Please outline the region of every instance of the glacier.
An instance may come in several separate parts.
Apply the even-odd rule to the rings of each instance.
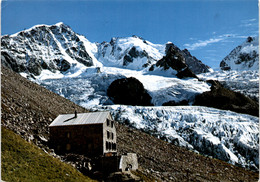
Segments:
[[[183,100],[187,100],[191,103],[193,102],[196,95],[210,90],[210,86],[207,82],[199,81],[194,78],[180,79],[173,77],[168,77],[156,75],[149,75],[145,74],[141,71],[130,70],[126,69],[110,67],[104,67],[99,74],[96,69],[89,68],[79,74],[75,74],[72,77],[71,74],[65,75],[61,78],[57,77],[51,80],[50,78],[52,74],[46,75],[41,75],[37,77],[37,83],[60,95],[61,95],[76,103],[85,107],[89,106],[102,105],[112,104],[112,101],[108,97],[106,92],[109,86],[114,80],[124,78],[130,77],[134,77],[138,79],[144,86],[152,98],[152,104],[157,106],[161,106],[164,102],[174,101],[178,102]],[[50,79],[43,79],[48,78]]]
[[[214,157],[236,165],[253,169],[258,169],[259,161],[259,137],[258,122],[260,118],[244,114],[239,114],[234,112],[210,108],[198,106],[177,106],[171,107],[169,106],[151,107],[129,106],[121,105],[111,105],[99,107],[89,108],[90,110],[95,111],[110,110],[114,118],[114,119],[122,123],[142,130],[152,135],[177,145],[196,151],[205,155]]]

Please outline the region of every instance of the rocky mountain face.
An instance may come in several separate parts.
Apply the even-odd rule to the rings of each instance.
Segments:
[[[259,68],[259,44],[258,37],[248,37],[246,41],[231,51],[229,55],[228,55],[222,60],[220,64],[220,68],[223,70],[258,70]]]
[[[1,38],[1,54],[2,64],[17,72],[21,73],[22,72],[32,76],[37,76],[41,74],[43,70],[65,74],[67,72],[80,67],[97,67],[108,66],[125,68],[135,70],[144,70],[148,71],[149,68],[160,60],[160,65],[165,59],[161,60],[167,54],[169,45],[154,44],[137,36],[135,36],[124,38],[112,38],[110,42],[94,43],[89,42],[85,37],[76,33],[68,26],[62,23],[58,23],[54,25],[38,25],[31,28],[12,35],[6,35]],[[194,57],[186,50],[181,51],[178,47],[171,44],[174,48],[176,54],[182,55],[182,58],[192,72],[196,74],[210,71],[208,67]]]
[[[182,147],[179,147],[137,130],[118,123],[116,124],[118,143],[118,151],[120,155],[126,152],[132,152],[137,153],[140,169],[137,173],[141,174],[151,180],[168,181],[189,181],[193,180],[200,181],[258,181],[258,173],[246,170],[242,168],[217,160],[194,153]],[[48,126],[57,115],[61,113],[73,113],[76,108],[78,112],[89,112],[83,108],[62,97],[57,95],[38,85],[31,82],[10,70],[2,66],[2,85],[1,83],[2,106],[1,125],[10,129],[24,138],[38,146],[46,152],[71,164],[78,169],[83,172],[88,169],[82,167],[84,162],[90,162],[85,157],[72,154],[61,156],[55,155],[52,150],[48,148],[48,137],[49,133]]]
[[[180,78],[190,77],[197,78],[197,77],[192,71],[187,63],[182,51],[176,46],[174,44],[170,43],[171,44],[166,44],[166,55],[161,59],[154,65],[151,66],[149,70],[152,71],[156,68],[154,67],[160,67],[164,69],[165,70],[171,69],[177,71],[176,77]]]
[[[72,31],[70,27],[62,23],[60,23],[53,25],[49,26],[45,25],[38,25],[27,30],[18,33],[13,35],[7,35],[2,37],[1,42],[1,56],[2,64],[8,67],[17,72],[23,72],[37,76],[41,74],[42,70],[48,70],[52,72],[61,71],[59,72],[64,72],[68,70],[77,64],[81,64],[85,66],[93,66],[93,58],[90,53],[90,50],[87,49],[85,45],[88,43],[86,39]]]
[[[205,73],[210,71],[210,67],[206,65],[203,63],[202,62],[202,61],[197,59],[196,57],[191,55],[189,51],[186,49],[185,49],[181,51],[181,53],[185,59],[185,62],[188,66],[191,71],[195,74]]]

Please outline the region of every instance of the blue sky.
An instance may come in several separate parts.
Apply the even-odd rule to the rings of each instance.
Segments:
[[[214,68],[218,67],[221,60],[235,47],[245,41],[246,37],[258,35],[258,0],[159,0],[82,0],[78,1],[44,0],[7,0],[2,2],[1,6],[2,14],[1,16],[2,20],[2,35],[15,33],[38,24],[44,24],[51,25],[59,22],[63,22],[71,27],[75,32],[83,35],[92,42],[110,41],[111,37],[126,37],[136,35],[141,37],[154,43],[163,44],[170,41],[182,49],[186,48],[195,56],[206,64]]]

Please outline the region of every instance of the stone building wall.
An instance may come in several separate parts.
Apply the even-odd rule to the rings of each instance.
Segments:
[[[57,153],[74,153],[83,154],[89,156],[94,156],[103,155],[103,128],[102,124],[96,124],[92,125],[80,125],[66,126],[62,126],[50,127],[50,143]]]
[[[116,153],[117,151],[117,142],[116,144],[117,137],[116,133],[115,122],[113,121],[111,116],[109,116],[109,119],[108,117],[105,123],[104,121],[103,128],[103,137],[104,135],[103,141],[104,153]]]

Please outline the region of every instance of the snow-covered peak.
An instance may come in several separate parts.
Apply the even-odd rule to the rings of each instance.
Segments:
[[[62,22],[58,22],[60,23],[57,23],[53,25],[40,24],[32,26],[31,28],[23,30],[24,31],[20,31],[14,34],[10,35],[10,37],[15,37],[22,33],[27,33],[32,31],[36,31],[40,29],[44,30],[52,28],[59,28],[59,29],[63,28],[63,32],[66,28],[68,32],[69,31],[72,31],[72,29],[67,25]]]
[[[259,40],[258,42],[259,37],[248,37],[246,41],[241,44],[231,51],[232,52],[221,61],[220,66],[222,70],[258,70],[259,68]]]
[[[48,70],[54,73],[71,74],[78,71],[82,72],[86,67],[95,66],[99,66],[95,57],[94,53],[97,49],[95,44],[90,43],[86,38],[77,34],[68,26],[61,22],[54,25],[36,25],[29,29],[22,31],[10,36],[3,36],[1,40],[2,45],[1,46],[2,60],[4,65],[11,68],[17,72],[23,72],[35,76],[40,75],[43,70]]]
[[[66,25],[62,22],[59,22],[54,25],[58,26],[62,26]]]
[[[47,25],[43,24],[34,26],[26,30],[21,31],[15,34],[3,36],[1,41],[2,45],[2,59],[4,65],[11,68],[17,72],[26,74],[34,77],[49,71],[60,76],[60,74],[78,75],[84,72],[90,67],[94,67],[101,70],[105,67],[114,67],[142,71],[148,74],[154,74],[175,76],[176,71],[174,70],[157,69],[152,72],[150,68],[154,65],[166,55],[166,46],[169,44],[174,45],[169,42],[166,44],[155,44],[140,37],[136,36],[122,38],[112,38],[110,42],[92,43],[83,36],[76,33],[67,25],[62,22],[60,22],[53,25]],[[195,74],[208,71],[207,66],[201,63],[188,53],[188,54],[175,46],[184,57],[188,66]],[[41,77],[45,77],[43,74]]]
[[[133,35],[135,36],[122,38],[123,37],[112,38],[110,42],[103,42],[100,44],[98,44],[98,51],[97,58],[103,65],[113,67],[117,67],[130,69],[135,70],[141,70],[145,72],[149,72],[149,74],[165,74],[165,73],[170,75],[175,76],[177,70],[167,70],[163,68],[155,68],[155,64],[165,56],[169,47],[174,47],[176,55],[174,55],[175,57],[179,55],[183,55],[183,60],[192,71],[197,74],[198,73],[209,72],[209,67],[204,64],[199,60],[198,60],[187,51],[185,50],[181,50],[175,45],[171,42],[167,42],[166,44],[155,44],[140,37]]]
[[[141,38],[136,36],[120,38],[112,38],[110,42],[103,42],[98,45],[98,52],[97,59],[101,62],[106,66],[121,67],[127,68],[135,70],[140,70],[144,69],[153,62],[162,58],[165,50],[165,46],[158,44],[154,44]]]

